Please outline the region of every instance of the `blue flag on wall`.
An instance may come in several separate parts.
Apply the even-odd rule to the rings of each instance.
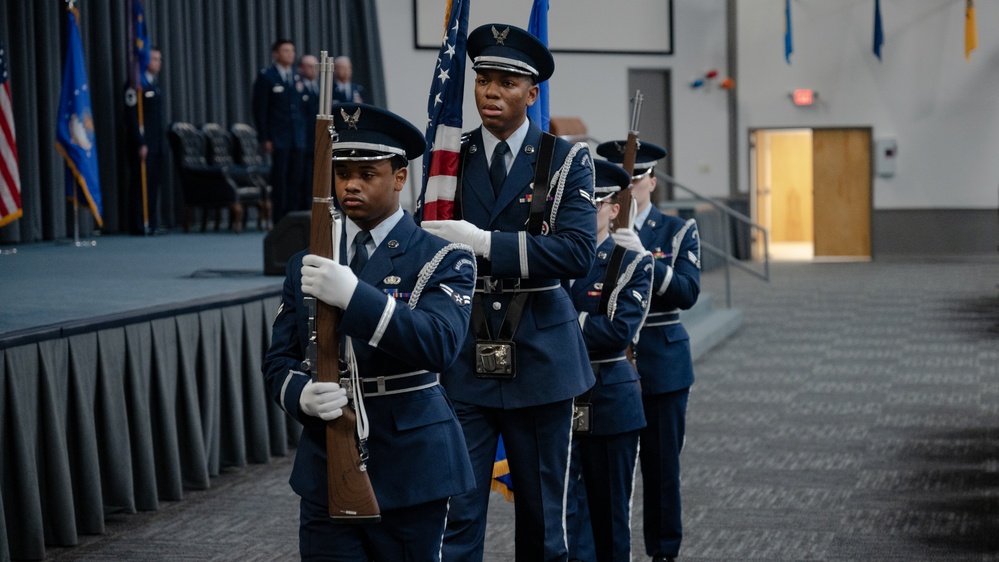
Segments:
[[[881,52],[884,41],[884,37],[882,25],[882,20],[880,10],[880,0],[875,0],[874,29],[873,48],[873,52],[880,61],[881,59]]]
[[[545,45],[549,46],[548,29],[548,22],[549,0],[534,0],[527,31],[536,37]],[[538,97],[534,104],[528,108],[528,117],[537,124],[545,132],[549,132],[550,121],[549,82],[545,81],[538,85],[539,89]]]
[[[69,22],[66,53],[56,135],[56,149],[63,157],[68,168],[66,176],[66,197],[71,200],[75,198],[81,203],[89,207],[99,227],[102,226],[102,206],[98,168],[98,157],[91,106],[91,101],[79,29],[77,21],[78,11],[71,7],[68,11]]]
[[[790,56],[793,51],[792,28],[791,11],[790,0],[785,0],[785,31],[784,42],[785,58],[787,63],[790,64]]]

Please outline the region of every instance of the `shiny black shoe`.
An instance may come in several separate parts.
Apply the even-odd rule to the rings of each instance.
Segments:
[[[653,557],[653,562],[675,562],[676,558],[673,556],[658,554]]]

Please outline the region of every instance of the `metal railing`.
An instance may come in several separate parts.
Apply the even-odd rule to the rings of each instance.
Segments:
[[[693,201],[706,202],[723,215],[722,226],[723,249],[701,239],[700,244],[703,250],[722,259],[724,264],[725,298],[726,307],[731,309],[731,267],[733,266],[763,281],[769,282],[770,274],[769,234],[766,228],[756,223],[749,217],[725,204],[701,194],[695,190],[681,183],[666,173],[656,170],[655,174],[658,180],[683,191],[691,196]],[[732,255],[732,226],[733,220],[748,227],[751,241],[755,232],[762,236],[762,272],[755,269]],[[599,145],[601,141],[586,135],[570,135],[561,137],[571,142],[585,142],[592,145]]]
[[[767,229],[756,223],[749,217],[725,204],[701,194],[689,187],[682,184],[666,173],[656,170],[655,174],[658,180],[678,188],[692,196],[693,200],[705,202],[720,212],[723,216],[722,226],[723,250],[717,247],[701,238],[700,244],[702,249],[722,259],[724,264],[725,296],[726,307],[731,308],[731,272],[730,267],[735,267],[766,282],[770,281],[769,268],[770,263],[769,246],[769,234]],[[755,231],[762,235],[762,250],[763,254],[762,271],[758,271],[732,255],[732,226],[733,220],[738,222],[748,227],[751,241]]]

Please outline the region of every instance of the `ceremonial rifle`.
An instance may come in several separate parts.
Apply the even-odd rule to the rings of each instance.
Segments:
[[[638,136],[638,124],[641,110],[642,98],[640,91],[636,90],[635,97],[631,99],[632,107],[632,112],[630,128],[625,147],[622,166],[629,176],[633,178],[634,167],[639,143]],[[632,228],[635,209],[631,184],[618,194],[618,202],[620,206],[620,210],[612,225],[614,231],[620,228]]]
[[[343,407],[341,417],[327,422],[326,439],[329,515],[335,523],[372,523],[380,520],[380,510],[366,470],[367,453],[365,443],[358,438],[356,412],[348,405]],[[333,176],[332,143],[336,137],[331,110],[332,103],[333,59],[322,50],[320,64],[320,88],[319,111],[316,121],[310,247],[311,253],[337,261],[340,245],[342,218],[331,191]],[[309,327],[310,334],[307,355],[303,367],[311,372],[314,380],[321,382],[337,382],[348,389],[348,399],[351,387],[349,375],[340,376],[340,336],[338,329],[341,310],[313,297],[305,297],[310,310]]]

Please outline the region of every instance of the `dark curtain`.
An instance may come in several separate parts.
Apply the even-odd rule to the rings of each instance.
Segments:
[[[145,0],[144,4],[151,42],[163,50],[163,67],[160,78],[165,99],[164,124],[185,120],[196,125],[214,121],[226,128],[237,122],[253,124],[250,108],[251,85],[258,71],[271,64],[270,45],[279,37],[293,40],[299,55],[327,50],[332,55],[346,54],[352,58],[355,81],[368,87],[374,105],[385,105],[384,82],[374,0]],[[64,0],[0,0],[0,35],[7,46],[21,178],[23,217],[0,229],[0,246],[73,237],[73,206],[64,196],[64,163],[54,148],[56,121],[65,52],[66,4]],[[124,87],[127,77],[127,0],[81,0],[77,2],[91,94],[103,203],[103,233],[127,232],[129,171],[122,143],[124,136]],[[181,223],[183,202],[169,153],[165,164],[161,204],[162,225],[172,227]],[[78,213],[81,234],[89,236],[97,226],[83,206]]]

